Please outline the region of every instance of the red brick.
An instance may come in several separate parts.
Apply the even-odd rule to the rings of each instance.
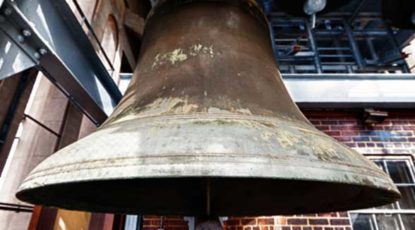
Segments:
[[[164,221],[164,225],[174,226],[181,225],[187,225],[185,221],[183,220],[167,219]]]
[[[332,137],[341,142],[348,142],[352,141],[352,137],[344,136],[334,136],[336,137]]]
[[[258,225],[274,225],[274,218],[259,218],[258,220],[257,218]]]
[[[321,124],[326,125],[337,125],[339,122],[336,120],[332,120],[324,121],[325,120],[321,121]]]
[[[407,125],[409,126],[405,126],[404,125],[403,130],[406,130],[415,131],[415,125]]]
[[[312,225],[328,225],[329,223],[328,219],[309,219],[309,224]]]
[[[245,219],[241,219],[241,224],[244,225],[256,225],[256,219],[254,218],[243,218]]]
[[[320,130],[322,131],[327,130],[331,129],[330,128],[329,126],[325,125],[316,125],[315,127]]]
[[[307,219],[291,218],[293,219],[288,219],[287,222],[289,225],[306,225],[307,223]]]
[[[324,130],[323,132],[327,134],[327,135],[334,136],[340,136],[341,134],[341,132],[339,131],[334,131]]]
[[[347,131],[343,131],[342,129],[341,134],[341,135],[346,136],[355,136],[359,135],[359,131],[357,130]]]
[[[320,125],[321,124],[321,120],[317,119],[309,119],[310,122],[314,125]]]
[[[143,219],[143,224],[144,226],[148,226],[152,225],[152,221],[147,219],[145,219],[144,221]]]
[[[349,220],[345,218],[341,219],[331,219],[330,222],[331,225],[349,225]]]
[[[400,125],[408,125],[409,123],[409,121],[407,120],[403,120],[399,119],[397,120],[391,120],[392,124],[397,125],[395,124]]]
[[[339,212],[338,215],[340,217],[349,217],[348,213],[346,212]]]

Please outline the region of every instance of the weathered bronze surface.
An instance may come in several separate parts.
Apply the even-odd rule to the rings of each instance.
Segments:
[[[58,152],[37,166],[22,184],[17,195],[19,199],[33,203],[90,211],[153,214],[174,214],[198,216],[261,215],[323,212],[362,208],[390,203],[399,198],[399,192],[388,176],[358,153],[319,131],[310,124],[292,101],[281,79],[272,51],[266,20],[254,3],[247,1],[165,1],[154,10],[146,26],[137,68],[128,90],[120,104],[108,120],[98,131]]]

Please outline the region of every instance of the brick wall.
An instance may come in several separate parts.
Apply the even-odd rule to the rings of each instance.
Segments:
[[[177,216],[173,216],[165,217],[162,222],[160,216],[144,216],[143,223],[143,230],[157,230],[161,228],[161,226],[166,230],[187,230],[188,228],[187,222],[184,221],[183,217]]]
[[[351,147],[363,154],[415,154],[415,111],[406,110],[406,111],[396,111],[388,111],[390,116],[381,123],[370,126],[363,123],[361,118],[363,114],[356,112],[330,112],[306,111],[305,114],[314,125],[320,130]]]
[[[373,125],[365,125],[362,120],[362,113],[353,111],[303,111],[308,118],[317,128],[361,153],[370,155],[379,154],[415,155],[415,111],[401,111],[396,110],[388,112],[390,116],[381,123]],[[347,212],[341,212],[339,213],[333,213],[291,216],[253,217],[231,218],[225,223],[225,229],[232,230],[352,230]],[[166,230],[183,230],[187,229],[186,221],[179,217],[166,217],[164,223],[163,228]],[[160,218],[155,216],[145,216],[143,226],[145,230],[157,230],[160,226]]]

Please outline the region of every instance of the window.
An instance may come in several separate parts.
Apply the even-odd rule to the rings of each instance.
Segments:
[[[391,158],[373,158],[372,160],[391,177],[402,194],[402,198],[398,201],[392,204],[382,206],[370,209],[353,211],[350,212],[351,220],[354,230],[411,230],[415,229],[415,188],[414,165],[412,159],[409,157],[395,157]]]

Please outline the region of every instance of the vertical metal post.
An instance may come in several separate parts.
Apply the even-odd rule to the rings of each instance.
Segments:
[[[306,30],[307,30],[308,39],[311,49],[314,53],[314,60],[317,73],[322,73],[322,69],[321,62],[319,57],[319,53],[315,39],[315,34],[310,24],[307,20],[304,20]]]
[[[363,68],[364,66],[364,62],[361,55],[359,48],[355,39],[354,38],[353,32],[351,28],[348,23],[344,19],[343,21],[344,29],[348,38],[352,51],[353,55],[357,65],[359,68]]]
[[[377,54],[373,44],[372,38],[366,38],[366,43],[370,52],[371,56],[374,61],[378,61],[379,59],[379,58],[378,54]]]
[[[279,64],[278,61],[279,61],[278,58],[278,51],[276,46],[274,30],[272,25],[273,23],[271,19],[268,24],[269,34],[270,34],[271,44],[273,51],[274,57],[277,63],[278,64]]]

